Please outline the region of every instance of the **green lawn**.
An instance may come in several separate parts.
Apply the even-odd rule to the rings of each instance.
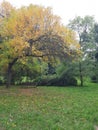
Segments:
[[[15,88],[6,89],[2,87],[0,89],[0,130],[95,130],[95,126],[98,126],[98,85],[96,84],[90,84],[89,87],[48,87],[28,88],[24,88],[26,89],[20,88]]]

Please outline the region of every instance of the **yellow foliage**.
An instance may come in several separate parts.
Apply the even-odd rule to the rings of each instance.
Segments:
[[[74,49],[78,50],[79,49],[79,45],[76,39],[76,34],[61,24],[60,19],[61,18],[53,14],[51,8],[45,8],[41,6],[31,5],[27,7],[23,7],[19,9],[13,10],[13,12],[10,12],[10,16],[4,18],[1,25],[0,26],[0,33],[3,38],[2,49],[3,54],[1,55],[0,53],[0,57],[7,59],[8,62],[12,62],[10,61],[17,57],[18,58],[25,57],[25,50],[30,47],[30,43],[27,42],[31,39],[34,41],[35,41],[41,36],[47,34],[52,37],[51,38],[56,35],[61,37],[64,42],[62,43],[63,51],[65,51],[65,53],[69,53],[71,52],[67,50],[64,48]],[[38,49],[36,43],[32,43],[32,52],[33,56],[38,56],[44,54],[44,52]],[[55,41],[52,47],[56,48],[56,44],[58,44],[59,43]],[[10,5],[5,8],[11,8]],[[39,43],[42,44],[44,43],[40,43],[40,40]],[[48,42],[48,46],[50,45]],[[46,52],[47,50],[49,54],[49,52],[47,49]],[[56,51],[55,54],[57,53]],[[47,59],[46,57],[45,59]]]

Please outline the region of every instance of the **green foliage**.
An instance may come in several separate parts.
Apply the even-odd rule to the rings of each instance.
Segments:
[[[0,85],[4,84],[4,77],[2,76],[0,76]]]
[[[96,46],[95,35],[94,37],[95,31],[93,30],[97,30],[93,28],[95,28],[95,21],[93,16],[87,16],[83,17],[77,16],[79,17],[76,17],[72,20],[70,22],[68,26],[75,31],[76,31],[76,32],[78,36],[79,42],[81,47],[80,48],[82,52],[82,54],[79,58],[78,60],[79,64],[78,62],[79,66],[78,64],[79,70],[78,68],[79,72],[78,75],[79,75],[81,83],[80,83],[82,87],[83,85],[84,80],[83,80],[85,76],[91,76],[91,74],[93,70],[94,65],[94,61],[93,54],[96,48]]]
[[[67,86],[73,86],[71,85],[76,86],[77,86],[77,81],[74,77],[70,76],[69,77],[66,73],[66,75],[63,75],[63,76],[59,78],[55,78],[51,80],[48,81],[48,84],[45,85],[54,86],[62,86],[66,87]]]
[[[71,130],[95,130],[95,126],[98,126],[98,84],[88,84],[88,86],[86,87],[79,87],[71,88],[73,87],[68,88],[54,87],[41,87],[29,89],[12,88],[10,89],[0,88],[0,96],[1,94],[0,101],[0,129],[13,130],[28,130],[26,129],[33,130],[41,130],[39,129],[46,130],[66,130],[64,129]]]
[[[52,74],[56,74],[55,66],[54,68],[51,63],[48,63],[48,69],[46,74],[48,75],[49,74],[54,75]]]
[[[13,69],[12,78],[13,83],[18,84],[24,83],[27,82],[33,82],[34,79],[37,79],[35,78],[39,76],[41,72],[40,71],[40,65],[37,59],[32,58],[28,58],[27,60],[26,58],[25,64],[20,63],[22,62],[17,62],[17,65],[16,63]]]
[[[60,64],[56,66],[55,70],[57,70],[55,72],[57,73],[49,75],[42,77],[41,78],[39,84],[39,85],[43,85],[46,86],[44,85],[51,86],[63,86],[70,85],[68,86],[72,85],[76,86],[77,85],[77,81],[75,77],[77,76],[76,73],[77,73],[75,68],[73,67],[75,67],[74,62],[72,63],[66,62],[68,63],[64,62],[62,63],[60,63]]]
[[[98,83],[98,62],[95,62],[95,66],[94,67],[92,77],[91,75],[92,82]]]
[[[98,44],[98,24],[97,22],[94,26],[94,29],[93,30],[95,42]]]

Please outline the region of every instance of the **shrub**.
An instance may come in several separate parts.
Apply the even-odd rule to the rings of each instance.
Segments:
[[[50,85],[59,86],[69,86],[73,85],[76,86],[77,84],[77,80],[73,77],[69,77],[65,76],[65,77],[58,78],[51,80],[50,81]]]
[[[97,82],[97,77],[95,75],[91,77],[91,79],[93,83],[97,83],[98,81]]]
[[[58,77],[51,79],[47,78],[41,79],[38,85],[47,86],[69,86],[73,85],[76,86],[77,84],[77,80],[73,77],[70,76],[70,78],[68,75],[64,75],[59,78]]]

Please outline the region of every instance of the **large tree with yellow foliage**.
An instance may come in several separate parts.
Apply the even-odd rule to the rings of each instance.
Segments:
[[[0,61],[1,66],[5,68],[7,73],[7,87],[11,86],[10,85],[11,79],[11,74],[12,68],[16,61],[21,59],[22,62],[24,62],[25,57],[29,56],[34,57],[39,57],[43,59],[51,57],[61,57],[65,58],[67,57],[74,56],[73,53],[78,51],[79,46],[76,39],[75,33],[63,26],[60,21],[60,17],[57,16],[53,14],[51,8],[45,8],[41,6],[34,5],[30,5],[27,7],[22,7],[19,9],[15,9],[9,4],[5,2],[1,4],[1,10],[8,7],[9,11],[9,13],[5,12],[0,12],[0,37],[1,41],[0,46]]]

